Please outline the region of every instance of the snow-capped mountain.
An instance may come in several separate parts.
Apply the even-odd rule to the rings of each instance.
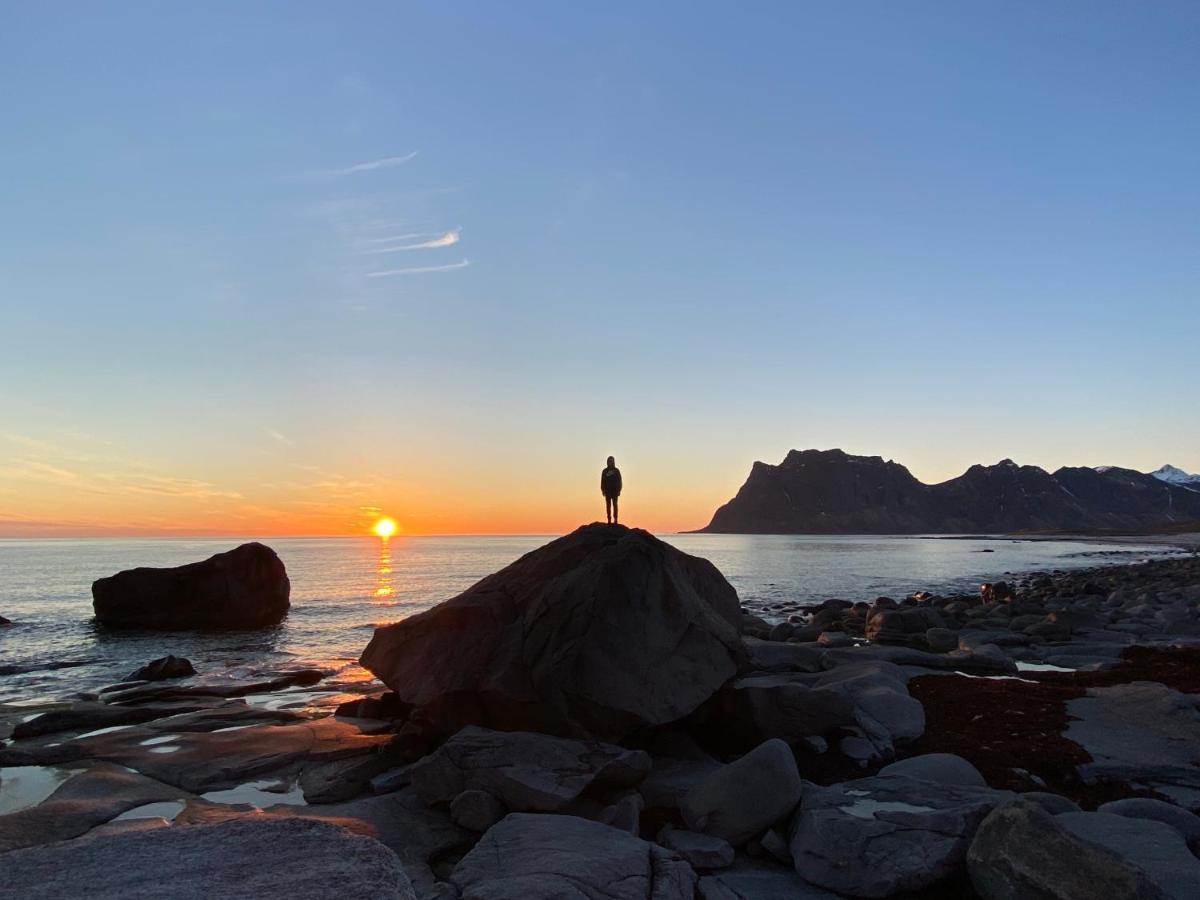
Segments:
[[[1200,474],[1190,474],[1167,463],[1150,474],[1157,479],[1165,482],[1186,487],[1195,490],[1200,490]]]

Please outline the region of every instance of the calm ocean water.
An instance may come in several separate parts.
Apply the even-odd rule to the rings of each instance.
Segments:
[[[55,698],[117,682],[147,660],[169,653],[189,657],[201,672],[229,669],[257,671],[312,664],[342,670],[347,683],[363,677],[354,664],[376,625],[398,620],[435,605],[550,539],[546,536],[487,536],[479,537],[400,537],[384,543],[374,538],[281,539],[267,541],[285,562],[292,584],[292,610],[284,625],[267,631],[199,635],[127,632],[101,628],[92,623],[90,586],[93,579],[135,566],[169,566],[197,560],[235,546],[237,541],[167,539],[0,541],[0,613],[18,623],[0,632],[0,702]],[[1168,552],[1161,547],[1120,547],[1076,542],[882,537],[671,535],[664,538],[684,551],[711,559],[738,590],[744,604],[758,609],[786,600],[869,599],[882,594],[902,596],[917,590],[976,590],[980,580],[994,580],[1008,573],[1132,561]],[[63,662],[82,664],[50,669]]]

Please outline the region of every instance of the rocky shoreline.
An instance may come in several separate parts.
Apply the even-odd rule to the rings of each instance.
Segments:
[[[9,707],[0,714],[0,781],[24,785],[23,807],[0,817],[0,854],[9,888],[26,897],[160,897],[165,871],[175,897],[198,896],[253,869],[255,896],[707,898],[944,896],[1189,897],[1200,895],[1200,711],[1200,558],[1025,575],[970,595],[840,600],[770,610],[776,622],[746,612],[716,568],[635,530],[590,525],[531,554],[428,613],[379,630],[362,659],[392,690],[343,703],[334,715],[247,703],[244,698],[320,684],[326,672],[301,669],[251,681],[190,674],[178,659],[150,667],[137,679],[38,715]]]

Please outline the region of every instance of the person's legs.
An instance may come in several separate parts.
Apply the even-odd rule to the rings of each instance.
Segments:
[[[606,516],[608,524],[613,524],[613,511],[615,502],[613,497],[605,496]]]
[[[612,524],[618,524],[618,497],[614,496],[612,499]]]

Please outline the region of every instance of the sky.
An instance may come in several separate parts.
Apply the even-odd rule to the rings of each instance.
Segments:
[[[1200,109],[1200,5],[1168,2],[842,3],[22,3],[0,0],[0,536],[362,534],[377,515],[394,516],[404,533],[560,533],[602,515],[598,473],[611,453],[624,473],[623,520],[662,532],[700,527],[736,492],[755,460],[779,462],[790,448],[833,448],[898,460],[929,483],[1008,457],[1025,464],[1200,468]]]

